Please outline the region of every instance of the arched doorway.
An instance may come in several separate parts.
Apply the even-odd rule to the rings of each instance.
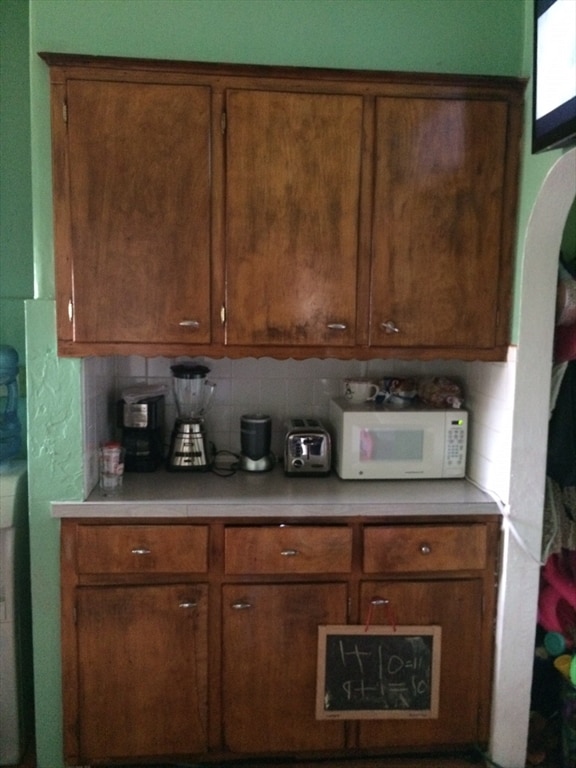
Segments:
[[[509,515],[522,546],[514,536],[510,525],[505,525],[503,547],[498,620],[496,634],[496,660],[491,739],[491,755],[498,764],[509,767],[524,765],[527,741],[540,566],[539,559],[542,531],[552,352],[558,259],[562,235],[569,210],[576,194],[576,148],[561,156],[547,174],[534,204],[526,232],[520,296],[521,303],[515,386]]]

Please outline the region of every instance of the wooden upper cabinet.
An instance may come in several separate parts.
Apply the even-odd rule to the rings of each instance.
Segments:
[[[247,90],[230,90],[226,97],[226,343],[230,345],[288,345],[353,346],[356,339],[358,249],[361,178],[363,97],[354,95]]]
[[[207,343],[211,341],[210,321],[210,88],[199,86],[73,79],[66,83],[67,136],[65,141],[68,175],[56,201],[64,226],[65,241],[59,244],[58,298],[59,338],[82,344],[99,343],[159,344],[179,342]]]
[[[501,297],[504,255],[502,248],[503,219],[506,209],[506,147],[509,116],[507,102],[498,100],[401,98],[378,98],[376,102],[376,150],[371,297],[370,346],[488,349],[499,345],[499,323],[507,326],[509,280],[506,284],[506,295]]]
[[[228,65],[41,54],[51,68],[56,284],[59,354],[75,356],[106,354],[180,355],[373,358],[381,357],[505,360],[508,344],[524,82],[510,78]]]

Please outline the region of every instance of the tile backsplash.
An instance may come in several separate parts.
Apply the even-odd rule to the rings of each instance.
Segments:
[[[465,384],[466,406],[473,411],[471,434],[470,464],[477,465],[478,480],[502,488],[502,468],[507,466],[500,453],[505,451],[507,441],[501,432],[508,430],[508,414],[511,410],[513,378],[510,373],[510,363],[467,363],[455,360],[426,362],[389,360],[347,361],[334,359],[278,360],[269,358],[217,359],[195,357],[194,361],[205,365],[211,370],[207,377],[216,383],[215,395],[206,418],[207,433],[217,450],[240,451],[240,415],[250,412],[266,413],[272,417],[272,451],[278,455],[282,453],[286,419],[295,416],[312,416],[326,420],[330,398],[341,394],[345,377],[368,377],[376,380],[388,376],[415,376],[447,375],[457,377]],[[86,496],[97,482],[97,448],[100,443],[118,435],[115,423],[115,403],[125,389],[138,384],[166,385],[165,441],[168,446],[176,413],[172,389],[171,358],[125,357],[87,358],[84,362],[84,412],[85,490]]]

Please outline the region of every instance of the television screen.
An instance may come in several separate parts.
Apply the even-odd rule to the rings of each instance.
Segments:
[[[533,153],[552,148],[566,146],[576,142],[576,0],[535,0],[534,33],[533,122],[532,147]]]

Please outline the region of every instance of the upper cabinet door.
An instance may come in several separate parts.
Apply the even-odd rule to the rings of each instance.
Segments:
[[[75,342],[164,344],[173,342],[206,343],[210,341],[210,88],[187,85],[69,79],[66,92],[67,122],[68,186],[62,192],[66,199],[68,225],[64,283],[70,290],[68,307],[60,306],[59,335]],[[62,333],[67,323],[71,324],[67,334]]]
[[[378,98],[376,106],[376,151],[370,339],[370,346],[413,347],[451,347],[456,355],[458,348],[492,348],[498,344],[498,322],[507,323],[508,306],[500,307],[500,285],[503,254],[503,223],[505,206],[508,106],[505,101],[429,98]]]
[[[228,90],[226,97],[226,211],[225,215],[226,307],[226,345],[323,346],[350,346],[355,344],[357,321],[357,282],[363,123],[363,99],[361,95],[330,94],[253,90]]]

